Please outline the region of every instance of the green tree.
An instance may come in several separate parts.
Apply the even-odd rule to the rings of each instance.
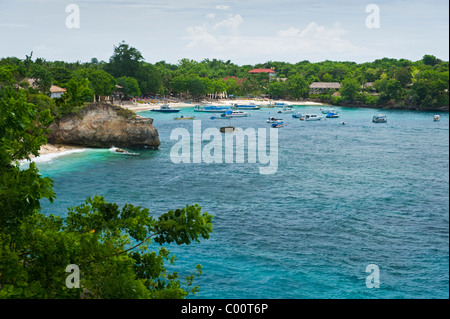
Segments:
[[[118,85],[122,87],[122,91],[126,97],[133,97],[140,96],[141,94],[138,83],[136,79],[131,77],[122,77],[117,79],[117,81]]]
[[[134,48],[127,44],[123,41],[116,47],[115,45],[113,54],[110,58],[108,65],[106,66],[106,70],[115,77],[118,78],[124,76],[137,78],[138,71],[143,61],[143,57],[140,51]]]
[[[143,63],[137,72],[136,78],[138,82],[141,93],[146,96],[151,95],[160,94],[163,89],[161,76],[158,70],[152,65],[148,63]]]
[[[359,93],[361,89],[361,86],[359,82],[354,78],[346,78],[342,81],[341,90],[340,88],[341,95],[344,99],[350,101],[355,99]]]
[[[308,84],[302,76],[298,74],[296,74],[290,77],[289,77],[286,83],[287,89],[288,94],[293,98],[296,99],[303,98],[307,98],[309,95],[309,86]]]
[[[269,83],[269,87],[268,89],[269,93],[272,97],[279,98],[284,96],[286,91],[286,87],[284,83],[285,82],[281,82],[276,81]]]
[[[11,87],[0,89],[0,283],[0,298],[43,298],[47,299],[66,298],[184,298],[190,293],[195,293],[199,290],[193,283],[195,276],[201,275],[201,265],[197,266],[195,271],[183,279],[175,272],[168,272],[167,265],[175,264],[175,257],[161,245],[173,243],[180,245],[186,245],[208,238],[212,230],[212,216],[202,210],[198,205],[172,210],[155,219],[148,209],[127,204],[120,208],[117,204],[106,202],[104,198],[99,196],[88,198],[84,204],[69,209],[66,218],[41,213],[40,201],[44,199],[53,200],[55,195],[52,189],[53,180],[41,176],[35,164],[31,163],[28,168],[20,168],[17,161],[30,158],[30,153],[38,157],[40,146],[46,143],[45,135],[52,120],[48,109],[40,113],[33,104],[27,103],[25,91],[18,92]],[[66,289],[67,268],[71,264],[80,268],[80,289]]]
[[[112,94],[115,88],[116,81],[112,75],[102,70],[90,69],[81,69],[74,72],[74,77],[79,81],[82,79],[88,79],[91,85],[92,90],[93,90],[95,95],[104,96],[108,96]]]

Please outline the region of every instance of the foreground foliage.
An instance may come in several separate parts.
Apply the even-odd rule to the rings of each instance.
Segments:
[[[18,161],[29,159],[31,154],[38,155],[40,146],[46,142],[45,135],[52,118],[48,109],[40,111],[36,105],[27,102],[27,92],[7,86],[0,87],[0,298],[184,298],[190,293],[196,293],[199,288],[193,284],[195,277],[202,273],[200,264],[192,273],[182,276],[175,272],[170,273],[168,269],[176,260],[163,245],[168,244],[187,245],[208,238],[212,230],[212,217],[196,205],[170,211],[156,218],[151,215],[148,209],[127,204],[120,208],[117,204],[109,203],[101,196],[90,197],[81,205],[69,209],[66,218],[41,213],[40,201],[46,199],[54,201],[53,182],[50,178],[41,176],[34,162],[26,169],[20,167]],[[71,273],[66,271],[71,264],[79,268],[79,288],[70,284]]]

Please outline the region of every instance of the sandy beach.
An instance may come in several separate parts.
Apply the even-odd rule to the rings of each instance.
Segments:
[[[294,105],[306,105],[321,106],[325,104],[315,102],[301,101],[287,101],[283,100],[275,101],[271,100],[253,99],[238,99],[234,100],[230,99],[220,99],[209,103],[220,106],[230,105],[236,103],[243,104],[254,103],[262,106],[262,107],[277,103],[283,103],[287,106]],[[135,102],[129,102],[126,104],[122,105],[122,107],[129,109],[133,111],[143,111],[155,109],[159,109],[163,103],[155,103],[147,104]],[[192,107],[202,104],[202,102],[169,102],[168,105],[172,108],[185,108]]]

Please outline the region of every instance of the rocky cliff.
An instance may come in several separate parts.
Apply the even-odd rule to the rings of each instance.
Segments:
[[[153,125],[153,119],[140,117],[128,110],[110,104],[100,103],[95,103],[87,106],[80,111],[79,114],[72,114],[56,121],[50,127],[51,131],[47,138],[49,143],[54,144],[62,144],[77,145],[86,147],[103,148],[109,148],[113,146],[128,148],[135,148],[146,147],[156,149],[161,145],[157,129]]]

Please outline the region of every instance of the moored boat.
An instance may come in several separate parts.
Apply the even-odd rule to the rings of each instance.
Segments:
[[[299,112],[297,112],[293,114],[292,117],[295,118],[301,118],[305,116]]]
[[[319,116],[315,114],[306,114],[305,117],[305,121],[317,121],[322,119],[322,116]]]
[[[284,126],[284,122],[280,121],[281,122],[272,123],[271,127],[274,128],[279,128]]]
[[[179,117],[175,117],[174,120],[191,120],[195,119],[195,116],[187,117],[186,117],[182,115]]]
[[[224,106],[222,107],[213,105],[209,106],[204,105],[204,106],[197,105],[194,109],[195,112],[203,112],[220,113],[224,113],[229,110],[230,110],[230,107],[226,106]]]
[[[282,119],[277,119],[273,117],[272,117],[268,119],[267,122],[268,123],[276,123],[280,121],[282,121]]]
[[[153,109],[150,111],[154,112],[171,113],[175,113],[180,112],[180,109],[172,109],[168,104],[165,104],[161,105],[160,109]]]
[[[230,111],[227,111],[223,114],[221,114],[221,117],[231,118],[232,117],[248,117],[249,115],[249,113],[241,111],[242,110],[232,110],[234,111],[228,110]]]
[[[111,147],[110,150],[113,153],[121,154],[123,155],[134,156],[138,156],[141,154],[139,153],[135,153],[127,151],[127,150],[115,147]]]
[[[340,116],[340,114],[336,112],[332,111],[334,112],[329,112],[326,116],[326,118],[339,118]]]
[[[233,103],[232,107],[239,110],[259,110],[261,107],[258,105],[252,103],[250,104],[236,104],[238,103],[234,104]]]
[[[232,126],[228,126],[226,127],[221,127],[220,130],[221,133],[232,133],[238,130],[234,127]]]
[[[387,117],[385,115],[379,114],[380,115],[373,116],[372,122],[375,123],[387,123]]]
[[[288,107],[283,107],[283,109],[278,111],[278,113],[282,113],[287,114],[293,113],[295,111],[292,108]]]

